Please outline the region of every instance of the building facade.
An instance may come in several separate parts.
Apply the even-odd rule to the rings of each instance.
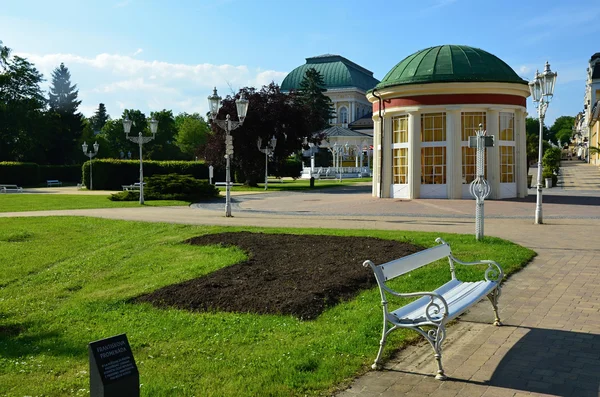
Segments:
[[[491,187],[490,198],[496,199],[527,196],[526,139],[526,99],[529,95],[528,82],[519,77],[505,62],[483,50],[467,46],[443,45],[418,51],[399,62],[367,96],[373,107],[374,133],[374,145],[373,196],[400,198],[446,198],[453,199],[470,198],[469,186],[476,176],[475,150],[468,147],[469,137],[475,135],[480,126],[496,140],[494,147],[486,149],[486,177]]]
[[[286,92],[299,89],[301,82],[309,68],[315,68],[322,76],[327,90],[324,94],[332,100],[335,113],[335,118],[331,120],[331,125],[347,128],[349,124],[371,113],[372,105],[366,98],[366,92],[378,84],[379,80],[375,79],[372,72],[339,55],[326,54],[305,59],[307,63],[294,69],[286,76],[281,85],[281,91]]]
[[[589,156],[589,162],[596,165],[600,165],[600,155],[596,152],[588,152],[588,146],[599,147],[600,140],[598,134],[599,130],[598,121],[598,117],[600,98],[600,53],[595,53],[590,59],[588,68],[587,69],[586,88],[584,100],[584,105],[583,116],[580,123],[576,128],[579,134],[575,135],[578,142],[586,147],[586,152]]]

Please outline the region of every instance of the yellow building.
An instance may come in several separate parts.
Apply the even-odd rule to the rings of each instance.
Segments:
[[[475,149],[468,148],[469,136],[475,135],[480,125],[495,139],[495,146],[486,150],[486,177],[491,187],[490,198],[496,199],[527,196],[526,139],[526,98],[530,95],[527,81],[523,80],[502,60],[483,50],[467,46],[443,45],[418,51],[399,62],[367,96],[373,107],[374,133],[374,159],[373,196],[400,198],[448,198],[453,199],[470,198],[469,183],[475,179]]]

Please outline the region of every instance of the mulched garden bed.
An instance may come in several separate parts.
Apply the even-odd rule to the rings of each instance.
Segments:
[[[218,311],[292,315],[303,320],[315,319],[326,309],[356,296],[362,290],[373,287],[376,283],[372,270],[361,265],[368,258],[378,265],[425,249],[408,243],[368,237],[347,237],[320,235],[302,235],[237,232],[205,235],[193,238],[185,242],[195,245],[211,245],[236,246],[246,252],[248,260],[216,271],[206,276],[162,288],[133,299],[137,302],[149,302],[158,307],[172,307],[193,311]]]

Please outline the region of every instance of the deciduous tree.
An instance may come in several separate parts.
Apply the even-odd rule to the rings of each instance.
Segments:
[[[260,136],[264,145],[272,136],[276,137],[277,143],[273,158],[274,169],[283,169],[283,164],[288,157],[301,149],[307,129],[306,125],[309,120],[304,111],[304,106],[299,104],[294,93],[289,95],[281,92],[278,85],[273,83],[258,90],[251,88],[243,88],[235,97],[229,96],[223,100],[222,106],[217,117],[224,120],[228,113],[232,120],[238,120],[235,104],[235,100],[242,92],[249,101],[248,113],[243,126],[231,132],[235,152],[231,162],[238,180],[250,185],[256,185],[258,181],[264,179],[264,155],[257,149],[257,141]],[[204,152],[207,163],[225,168],[225,131],[218,127],[215,123],[211,123],[213,133],[209,135]]]
[[[197,156],[199,156],[201,147],[206,144],[207,139],[210,129],[205,120],[197,113],[190,115],[186,113],[183,113],[175,117],[175,121],[177,128],[177,135],[175,141],[181,152],[188,156],[189,159],[193,159]]]

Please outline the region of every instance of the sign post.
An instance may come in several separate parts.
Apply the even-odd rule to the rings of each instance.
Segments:
[[[485,175],[485,148],[494,146],[494,141],[493,136],[486,136],[486,131],[482,129],[482,125],[480,122],[479,128],[476,132],[476,136],[469,137],[469,148],[476,148],[476,178],[470,183],[470,193],[476,200],[476,240],[481,240],[484,236],[484,201],[489,195],[491,191],[490,185],[484,177]]]

